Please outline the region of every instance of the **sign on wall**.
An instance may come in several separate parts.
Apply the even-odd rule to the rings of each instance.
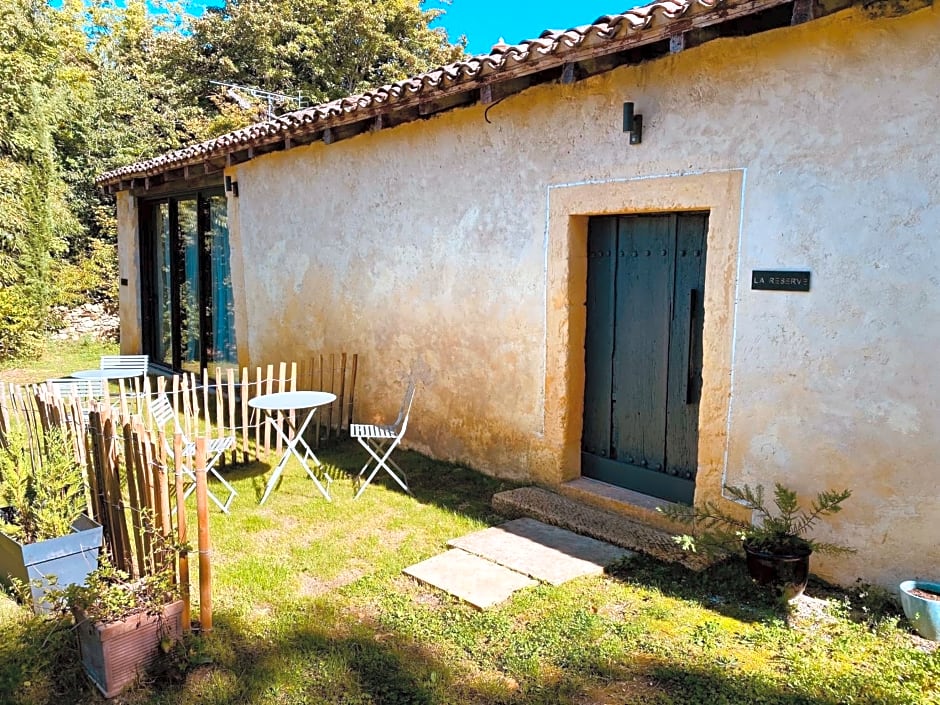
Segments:
[[[752,290],[796,291],[801,292],[809,292],[811,273],[807,271],[754,270],[752,270]]]

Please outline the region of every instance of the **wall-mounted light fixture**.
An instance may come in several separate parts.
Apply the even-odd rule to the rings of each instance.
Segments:
[[[640,144],[642,140],[642,132],[643,122],[642,115],[634,113],[634,102],[625,102],[623,105],[623,131],[630,134],[629,143],[632,145]]]
[[[238,197],[238,183],[232,180],[232,178],[230,175],[226,175],[224,179],[225,185],[225,191],[232,193],[233,197]]]

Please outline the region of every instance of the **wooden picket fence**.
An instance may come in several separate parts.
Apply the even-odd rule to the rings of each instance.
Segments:
[[[196,436],[196,457],[185,460],[182,455],[182,436],[176,433],[173,440],[174,456],[168,458],[166,438],[161,433],[154,439],[136,417],[113,415],[112,408],[97,403],[89,413],[86,436],[87,482],[90,498],[89,507],[95,518],[103,527],[107,549],[115,566],[133,576],[147,575],[170,567],[175,569],[175,577],[184,604],[182,619],[184,629],[189,629],[191,622],[191,580],[188,527],[184,493],[187,485],[183,473],[184,466],[191,469],[195,478],[199,590],[199,623],[202,631],[212,630],[212,581],[206,460],[206,437]]]
[[[281,435],[276,433],[264,415],[252,412],[247,402],[251,398],[263,394],[303,390],[314,390],[335,393],[337,401],[319,408],[308,431],[308,442],[314,449],[347,436],[353,420],[359,354],[336,353],[327,355],[318,355],[303,361],[270,363],[239,369],[217,367],[213,370],[203,369],[201,374],[185,373],[144,381],[142,397],[165,393],[172,402],[185,434],[190,437],[201,429],[209,436],[235,435],[238,441],[231,450],[227,461],[232,463],[256,461],[269,456],[273,450],[279,457],[283,450]],[[296,422],[296,415],[277,412],[274,420],[286,434],[285,421]],[[144,424],[150,424],[150,419],[145,417]],[[148,425],[148,431],[158,431]]]
[[[244,463],[266,459],[274,452],[279,457],[283,451],[281,434],[276,433],[264,414],[252,413],[247,400],[261,394],[302,390],[316,390],[334,393],[337,401],[319,408],[307,431],[307,442],[314,449],[348,436],[354,415],[355,395],[358,372],[358,354],[336,353],[316,355],[303,361],[267,363],[250,367],[203,369],[201,374],[187,373],[135,380],[130,385],[119,379],[113,394],[106,386],[101,400],[59,394],[63,404],[37,407],[36,398],[50,396],[51,392],[42,385],[0,385],[0,444],[9,425],[17,417],[29,422],[37,415],[39,426],[66,425],[78,436],[85,434],[90,406],[94,400],[109,406],[124,418],[139,414],[139,422],[154,437],[162,430],[169,434],[173,430],[155,429],[147,407],[147,400],[163,392],[171,401],[184,434],[191,439],[199,435],[214,437],[236,436],[236,442],[221,465]],[[296,422],[295,414],[277,413],[273,419],[286,434],[285,421]],[[84,450],[77,443],[76,453],[81,462],[85,463]],[[60,407],[62,418],[54,418]]]
[[[187,486],[183,474],[184,466],[192,470],[196,486],[200,628],[205,632],[212,629],[211,565],[205,436],[195,436],[196,457],[184,460],[182,456],[182,435],[176,434],[173,439],[174,457],[166,457],[166,439],[161,435],[151,436],[138,417],[103,402],[63,398],[40,387],[25,392],[23,388],[4,384],[0,389],[0,443],[5,442],[11,431],[18,430],[28,441],[33,462],[42,462],[43,439],[54,429],[61,429],[72,441],[76,459],[85,469],[87,515],[102,525],[105,549],[114,566],[137,578],[171,568],[184,602],[183,625],[188,630],[191,624],[191,575],[188,544],[189,540],[184,493]]]

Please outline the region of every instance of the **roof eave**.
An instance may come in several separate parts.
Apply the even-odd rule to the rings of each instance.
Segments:
[[[100,187],[113,191],[143,188],[147,190],[158,183],[220,173],[227,166],[252,159],[258,155],[323,140],[327,144],[365,132],[383,129],[477,102],[486,104],[525,89],[539,76],[567,83],[627,62],[604,64],[603,58],[639,52],[642,60],[642,48],[667,41],[666,54],[681,51],[696,43],[685,38],[696,36],[696,32],[783,5],[793,5],[791,25],[851,6],[851,0],[831,0],[824,8],[815,0],[663,0],[617,15],[607,15],[586,26],[563,31],[546,30],[540,38],[509,47],[494,47],[494,53],[473,57],[378,89],[291,113],[165,155],[105,173],[95,181]]]

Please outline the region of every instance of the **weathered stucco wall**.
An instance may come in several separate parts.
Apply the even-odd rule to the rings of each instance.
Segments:
[[[710,207],[701,462],[697,499],[719,496],[721,482],[786,482],[806,495],[826,487],[851,487],[856,494],[818,538],[848,543],[859,550],[854,556],[816,560],[815,570],[842,583],[861,578],[886,585],[935,571],[940,559],[934,528],[940,518],[938,373],[940,226],[940,155],[934,147],[940,101],[940,12],[929,8],[898,19],[872,20],[855,11],[749,38],[719,40],[639,67],[624,68],[571,85],[538,87],[489,107],[474,107],[329,145],[317,144],[255,159],[232,170],[240,185],[236,220],[246,294],[238,320],[241,355],[255,361],[342,350],[360,353],[359,416],[387,417],[398,405],[405,376],[413,369],[421,381],[408,440],[413,447],[499,475],[555,482],[577,476],[583,382],[584,231],[590,214]],[[814,281],[809,294],[750,291],[751,269],[810,269]],[[621,128],[621,103],[633,100],[646,123],[643,144],[631,147]]]

